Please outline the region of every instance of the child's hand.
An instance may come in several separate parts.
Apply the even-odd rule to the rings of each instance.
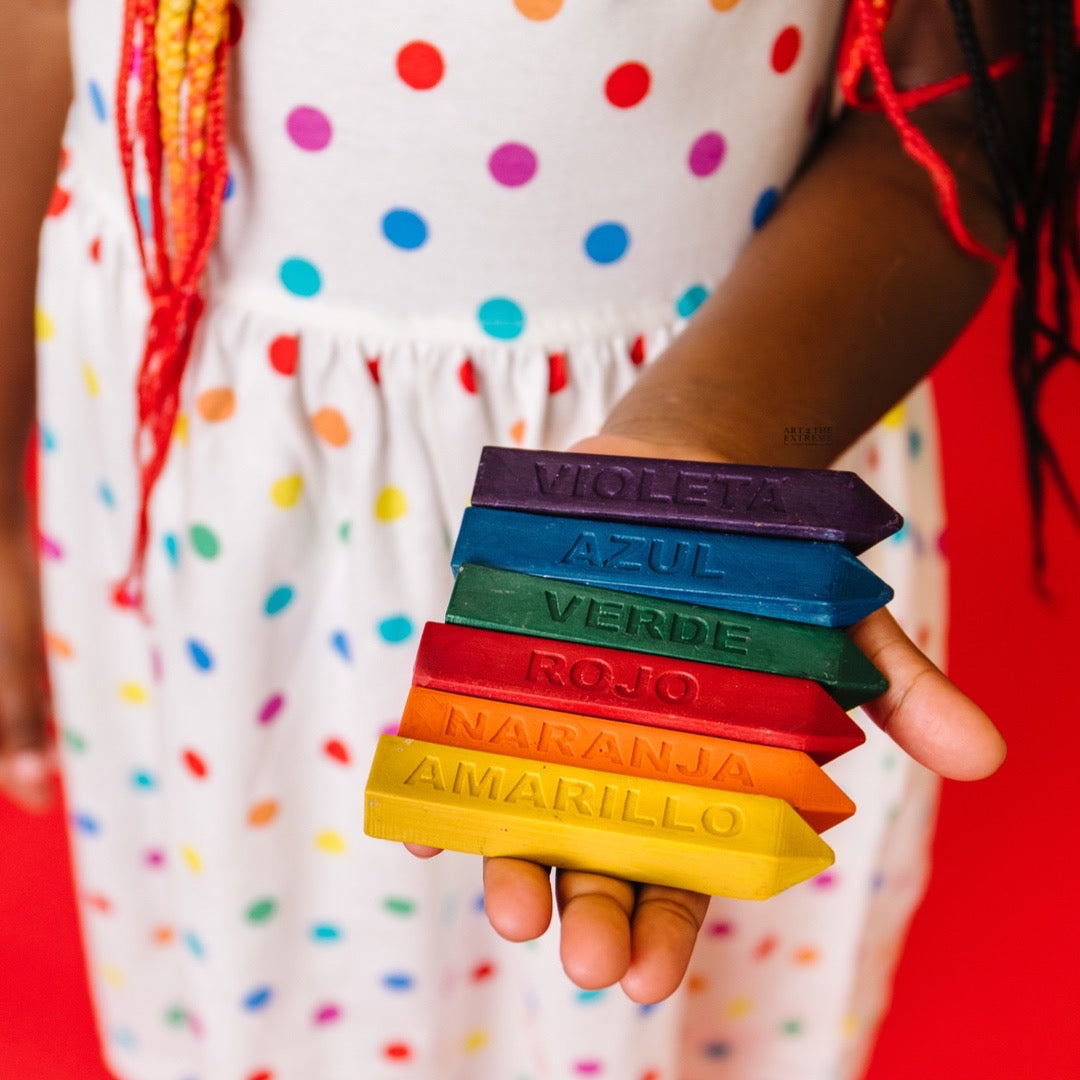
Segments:
[[[54,770],[54,750],[50,747],[47,718],[49,713],[42,642],[43,638],[36,555],[27,516],[20,507],[19,512],[0,514],[0,791],[27,809],[44,810],[52,801],[51,777]]]
[[[686,970],[709,899],[698,894],[575,871],[556,871],[555,894],[561,920],[561,958],[569,977],[584,989],[596,989],[620,982],[628,997],[643,1004],[661,1000],[677,990]],[[889,681],[889,691],[862,707],[911,757],[948,779],[979,779],[994,772],[1005,757],[1005,742],[984,712],[953,685],[908,638],[884,608],[850,629],[852,638]],[[515,942],[531,939],[546,931],[553,912],[550,869],[522,860],[499,858],[484,861],[485,908],[492,925],[504,937]],[[622,437],[600,436],[576,444],[573,451],[716,460],[715,456],[681,445],[666,446]],[[433,855],[433,849],[412,848],[417,855]]]

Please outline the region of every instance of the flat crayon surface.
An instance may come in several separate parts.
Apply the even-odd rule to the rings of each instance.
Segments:
[[[646,522],[618,523],[477,507],[466,509],[452,557],[453,570],[470,563],[769,617],[827,626],[851,626],[888,602],[894,591],[839,543],[742,535],[667,527]]]
[[[722,790],[777,797],[786,801],[819,833],[854,814],[855,805],[808,755],[792,750],[650,728],[640,725],[414,687],[408,697],[398,733],[402,737],[562,765],[567,764],[630,776],[645,777]]]
[[[491,856],[512,856],[570,869],[585,869],[629,879],[745,899],[765,899],[826,869],[834,861],[831,849],[788,804],[779,799],[710,789],[534,761],[383,735],[379,739],[365,794],[365,832],[371,836]]]
[[[902,517],[854,473],[832,470],[795,469],[486,447],[481,454],[471,501],[476,506],[625,521],[647,521],[694,528],[834,541],[858,553],[894,533],[902,526]]]
[[[845,710],[883,694],[887,681],[841,630],[721,611],[659,598],[649,598],[468,564],[459,570],[445,618],[449,622],[645,652],[819,681]]]
[[[724,738],[801,750],[821,765],[865,742],[864,732],[822,687],[813,681],[631,651],[452,624],[429,622],[421,633],[412,680],[417,685],[465,694]]]

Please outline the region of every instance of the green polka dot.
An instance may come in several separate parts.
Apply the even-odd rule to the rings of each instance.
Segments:
[[[788,1019],[783,1022],[781,1026],[781,1032],[785,1035],[798,1035],[802,1033],[803,1029],[802,1021],[795,1019]]]
[[[392,914],[403,916],[410,916],[414,914],[416,909],[415,902],[407,898],[392,896],[386,898],[383,902],[384,908]]]
[[[164,1019],[166,1024],[173,1027],[177,1027],[186,1025],[188,1018],[188,1012],[181,1006],[175,1005],[166,1010]]]
[[[190,541],[195,552],[201,557],[208,560],[216,558],[220,552],[220,544],[215,534],[205,525],[198,524],[191,527],[190,532]]]
[[[343,521],[339,527],[338,534],[341,541],[345,543],[349,542],[351,536],[352,522],[350,521]]]
[[[253,923],[258,923],[266,921],[273,916],[276,911],[277,906],[276,901],[270,898],[265,898],[256,902],[251,905],[246,913],[247,920]]]
[[[66,745],[73,751],[80,753],[85,752],[87,748],[87,743],[85,738],[79,733],[73,729],[65,728],[62,732],[62,736]]]

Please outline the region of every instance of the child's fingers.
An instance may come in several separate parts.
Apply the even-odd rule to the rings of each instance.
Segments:
[[[945,778],[965,780],[981,779],[993,773],[1004,760],[1006,744],[988,716],[925,657],[904,633],[888,611],[882,608],[849,630],[854,641],[886,677],[891,685],[884,695],[862,706],[869,716],[911,756]]]
[[[651,1004],[665,999],[677,989],[685,974],[701,926],[705,917],[709,901],[707,896],[682,890],[653,885],[644,885],[639,888],[632,926],[632,955],[630,968],[621,981],[622,988],[631,999],[642,1004]]]
[[[579,871],[559,871],[556,880],[556,893],[561,922],[560,954],[564,969],[574,983],[586,990],[600,989],[617,983],[628,970],[632,957],[631,922],[636,900],[635,887],[629,882],[602,875]]]
[[[485,858],[483,869],[485,911],[494,929],[507,940],[518,942],[533,940],[543,934],[549,926],[553,914],[549,868],[525,860],[509,858]]]

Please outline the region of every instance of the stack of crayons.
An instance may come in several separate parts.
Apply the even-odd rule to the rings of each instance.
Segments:
[[[426,624],[398,736],[381,736],[366,790],[365,830],[373,836],[487,855],[503,855],[738,898],[764,899],[827,868],[834,854],[818,834],[854,813],[855,806],[819,766],[865,741],[846,711],[885,692],[886,681],[842,630],[889,601],[893,592],[853,555],[900,528],[901,517],[851,473],[485,448],[452,560],[457,577],[444,622]]]

